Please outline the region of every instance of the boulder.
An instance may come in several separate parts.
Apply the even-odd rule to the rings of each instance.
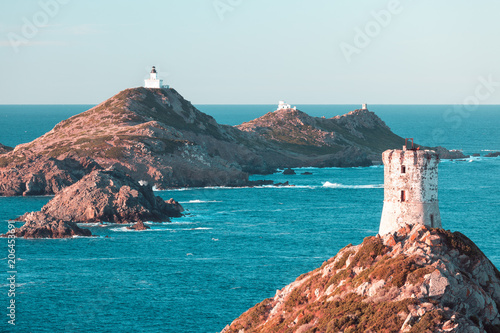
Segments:
[[[144,230],[150,229],[150,227],[145,225],[142,221],[139,221],[131,226],[127,227],[127,229],[139,231]]]
[[[283,173],[285,175],[295,175],[296,173],[293,169],[289,168],[288,168],[284,170]]]

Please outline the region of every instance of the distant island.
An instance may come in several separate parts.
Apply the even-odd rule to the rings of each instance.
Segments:
[[[236,126],[220,125],[210,116],[197,109],[172,88],[128,88],[86,112],[81,113],[59,123],[49,132],[29,143],[17,145],[14,149],[0,146],[0,196],[52,195],[75,183],[97,168],[113,168],[159,189],[214,186],[250,186],[256,184],[249,181],[249,174],[271,174],[278,168],[303,167],[343,167],[366,166],[381,162],[380,155],[384,150],[402,146],[404,139],[393,133],[387,125],[373,113],[363,108],[329,119],[312,117],[301,111],[286,106],[252,121]],[[440,147],[443,156],[464,157],[460,152],[451,153]]]

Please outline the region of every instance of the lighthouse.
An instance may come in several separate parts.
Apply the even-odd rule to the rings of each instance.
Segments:
[[[382,155],[384,167],[384,201],[379,233],[381,235],[396,231],[406,224],[411,225],[420,224],[435,228],[441,228],[441,219],[438,204],[438,170],[439,156],[434,151],[415,149],[412,141],[412,148],[408,149],[405,144],[402,150],[386,150]]]
[[[163,85],[163,80],[159,79],[158,80],[158,75],[155,66],[153,66],[151,71],[150,74],[150,78],[145,80],[145,84],[144,87],[147,88],[152,88],[156,89],[165,88],[169,88],[169,86],[167,85]]]

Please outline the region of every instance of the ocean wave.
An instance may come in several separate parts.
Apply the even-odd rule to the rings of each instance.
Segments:
[[[221,202],[223,201],[211,200],[190,200],[188,201],[181,201],[178,203],[214,203]]]
[[[202,230],[211,230],[214,228],[202,227],[198,227],[196,228],[190,228],[182,229],[180,230],[187,231]]]
[[[125,232],[136,232],[139,230],[129,229],[125,225],[124,227],[113,228],[109,229],[112,231]],[[175,229],[161,228],[152,228],[151,229],[141,230],[138,231],[171,231]]]
[[[383,188],[383,184],[379,184],[359,185],[348,185],[337,183],[333,183],[326,181],[328,182],[323,183],[323,187],[332,188],[354,189],[364,189]]]

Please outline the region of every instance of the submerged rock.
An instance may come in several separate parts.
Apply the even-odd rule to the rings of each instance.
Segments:
[[[459,232],[452,233],[441,229],[432,229],[418,225],[412,228],[408,226],[392,234],[366,238],[362,244],[356,246],[348,245],[317,269],[298,277],[295,282],[276,292],[275,296],[261,302],[247,311],[221,332],[419,332],[498,332],[500,328],[500,273],[471,240]]]
[[[92,236],[91,231],[90,230],[78,227],[76,223],[72,222],[55,219],[53,219],[40,212],[33,212],[25,215],[24,220],[26,222],[22,227],[14,229],[11,233],[15,234],[18,238],[68,238],[76,236]],[[2,235],[2,237],[6,237],[6,235]]]
[[[183,209],[179,203],[172,199],[165,201],[159,197],[155,196],[150,186],[143,186],[128,176],[116,170],[97,170],[90,173],[74,184],[61,191],[41,209],[42,213],[50,219],[77,222],[104,222],[126,223],[143,221],[166,222],[172,217],[180,217]],[[24,221],[30,212],[17,219]]]

